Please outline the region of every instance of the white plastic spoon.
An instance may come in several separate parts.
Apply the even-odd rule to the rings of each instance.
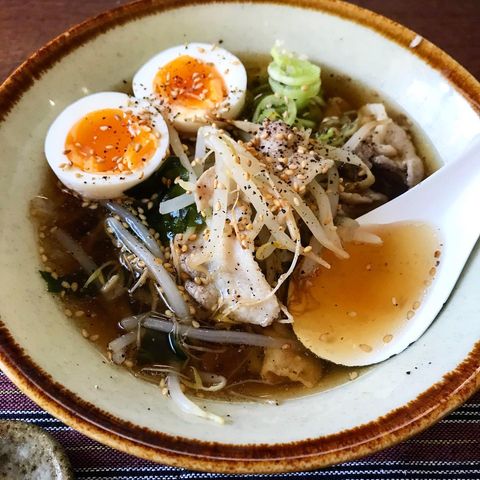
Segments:
[[[401,352],[420,337],[431,324],[449,297],[480,234],[480,137],[475,139],[460,157],[444,166],[415,187],[397,198],[357,219],[364,229],[368,230],[368,225],[383,225],[400,222],[428,224],[435,229],[442,245],[440,263],[437,268],[434,279],[413,318],[406,322],[378,348],[371,349],[368,345],[354,345],[350,337],[351,349],[335,348],[335,341],[322,338],[321,331],[312,326],[312,312],[308,323],[300,321],[293,327],[300,340],[317,355],[333,362],[351,366],[361,366],[377,363]],[[329,318],[323,324],[335,325],[335,318]]]

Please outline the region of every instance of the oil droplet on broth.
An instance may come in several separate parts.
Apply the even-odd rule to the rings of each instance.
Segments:
[[[421,223],[398,223],[368,227],[370,231],[381,236],[383,245],[349,243],[344,246],[351,258],[345,260],[339,259],[327,251],[323,256],[331,265],[331,269],[319,268],[314,275],[304,278],[297,275],[290,284],[289,299],[289,309],[294,317],[294,330],[300,341],[318,356],[336,363],[349,364],[349,358],[367,356],[393,342],[397,334],[407,322],[412,322],[438,265],[440,252],[436,233],[429,225]]]

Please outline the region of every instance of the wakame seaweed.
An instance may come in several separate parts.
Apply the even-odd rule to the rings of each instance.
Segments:
[[[145,329],[137,354],[136,360],[140,366],[143,366],[157,364],[171,364],[180,361],[184,361],[186,358],[185,354],[172,334],[168,334],[149,329]]]
[[[148,225],[159,233],[162,241],[167,242],[177,234],[185,232],[190,227],[197,227],[204,224],[203,219],[197,210],[195,204],[164,215],[159,213],[159,206],[161,202],[174,198],[185,193],[185,190],[179,185],[174,183],[175,179],[179,177],[184,180],[188,180],[188,171],[182,166],[178,157],[170,156],[165,161],[161,167],[147,180],[125,192],[129,196],[136,200],[135,206],[143,209]],[[142,200],[148,199],[152,202],[149,209]]]
[[[58,277],[59,278],[54,278],[50,272],[39,270],[39,272],[41,276],[45,282],[46,283],[48,292],[53,293],[59,293],[61,292],[63,288],[61,284],[63,280],[62,278]]]
[[[51,272],[39,270],[40,275],[46,284],[48,292],[57,294],[64,290],[68,293],[80,296],[86,295],[93,297],[99,292],[93,283],[85,288],[82,287],[87,280],[87,276],[82,274],[75,273],[70,275],[58,276],[58,278],[54,278]],[[69,289],[65,289],[62,285],[63,281],[69,283],[70,285],[75,282],[80,286],[76,291]]]

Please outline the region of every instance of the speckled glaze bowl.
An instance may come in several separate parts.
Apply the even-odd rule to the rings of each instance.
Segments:
[[[53,437],[36,425],[15,421],[0,421],[0,478],[4,479],[27,480],[74,480],[74,475],[70,463],[62,447]]]
[[[292,50],[304,52],[313,60],[351,75],[398,103],[423,130],[445,163],[454,159],[480,130],[480,86],[471,75],[435,46],[394,22],[343,2],[324,0],[288,0],[272,2],[219,2],[154,0],[142,1],[111,11],[66,32],[31,57],[0,87],[0,285],[0,367],[30,397],[66,423],[108,445],[151,460],[194,469],[230,472],[277,472],[316,468],[366,455],[400,441],[424,429],[464,401],[480,386],[480,297],[480,255],[477,248],[448,304],[428,331],[405,352],[373,368],[368,374],[329,392],[286,401],[279,406],[259,404],[209,402],[213,411],[230,416],[230,421],[225,427],[184,416],[152,385],[140,382],[122,369],[104,363],[95,348],[81,336],[71,320],[65,317],[37,274],[40,265],[33,229],[27,216],[28,202],[36,194],[47,168],[42,151],[44,137],[51,121],[67,104],[90,92],[119,88],[124,80],[129,81],[139,66],[157,51],[187,41],[223,42],[224,47],[235,52],[267,52],[276,39],[283,39]]]

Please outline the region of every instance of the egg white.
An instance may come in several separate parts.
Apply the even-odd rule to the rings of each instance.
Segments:
[[[247,85],[247,76],[245,68],[239,59],[227,50],[211,44],[197,43],[190,43],[164,50],[153,57],[140,68],[133,78],[133,93],[138,98],[147,98],[154,102],[160,98],[154,89],[154,80],[157,73],[161,68],[177,58],[186,55],[190,56],[205,63],[212,63],[224,80],[227,91],[227,95],[221,106],[214,111],[203,109],[194,109],[174,104],[167,104],[170,110],[169,117],[177,130],[190,133],[194,133],[202,126],[209,123],[206,115],[213,114],[225,119],[234,119],[239,115],[244,105]]]
[[[123,192],[148,178],[161,164],[165,158],[169,144],[168,128],[163,118],[148,102],[140,101],[125,94],[116,92],[100,92],[82,98],[70,105],[61,112],[51,125],[47,134],[44,148],[47,161],[56,175],[63,184],[83,197],[89,199],[111,199],[121,196]],[[153,156],[140,167],[129,173],[108,171],[96,173],[85,172],[71,163],[65,153],[65,142],[69,132],[76,123],[89,113],[99,110],[114,108],[130,109],[135,115],[148,111],[152,121],[151,128],[159,133],[158,146]]]

